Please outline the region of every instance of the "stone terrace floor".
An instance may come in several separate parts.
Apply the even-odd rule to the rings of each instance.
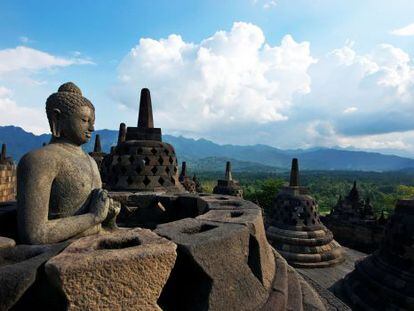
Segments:
[[[333,292],[340,296],[341,292],[340,293],[339,281],[344,278],[346,274],[350,273],[354,268],[354,262],[368,255],[349,248],[343,247],[345,254],[345,261],[338,265],[326,268],[303,269],[296,269],[304,278],[310,284],[317,290],[326,306],[328,310],[350,310],[350,308],[343,302],[334,296]]]

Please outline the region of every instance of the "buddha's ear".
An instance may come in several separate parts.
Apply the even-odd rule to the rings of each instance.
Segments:
[[[56,109],[53,109],[52,120],[51,125],[51,129],[53,137],[60,137],[61,135],[61,118],[62,114],[60,110],[58,108],[54,108]]]

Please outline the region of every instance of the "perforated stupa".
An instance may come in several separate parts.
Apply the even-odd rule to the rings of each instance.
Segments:
[[[111,154],[107,156],[103,164],[103,175],[106,186],[109,190],[121,191],[164,191],[175,192],[184,191],[178,180],[178,172],[176,155],[173,146],[162,141],[161,128],[154,128],[151,98],[149,89],[143,88],[141,92],[138,123],[137,127],[127,127],[122,123],[120,127],[118,142],[116,147],[112,149]]]
[[[334,240],[332,232],[323,225],[319,217],[318,206],[314,198],[308,195],[308,189],[299,185],[299,175],[298,160],[293,158],[289,186],[285,187],[277,195],[275,199],[272,212],[270,216],[270,225],[267,230],[267,236],[271,243],[278,251],[292,266],[309,268],[330,266],[339,263],[343,261],[343,254],[341,246]]]

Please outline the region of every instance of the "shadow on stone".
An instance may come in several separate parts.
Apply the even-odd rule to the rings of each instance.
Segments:
[[[195,234],[205,232],[216,228],[218,227],[213,225],[207,224],[200,224],[202,225],[198,226],[187,228],[186,229],[182,231],[182,233],[189,234]]]
[[[162,292],[158,301],[158,305],[165,311],[178,310],[208,310],[209,306],[209,297],[212,286],[212,280],[192,258],[186,254],[184,249],[177,247],[178,254],[176,263],[168,280]]]
[[[258,242],[255,238],[254,236],[250,235],[249,242],[249,246],[248,265],[252,272],[259,281],[263,284],[263,279],[261,263],[260,258],[260,246]]]
[[[230,212],[230,216],[231,218],[235,218],[243,216],[244,213],[242,212],[237,211],[233,212]]]
[[[57,288],[53,286],[48,281],[44,269],[44,264],[37,271],[36,278],[33,285],[29,288],[14,306],[9,310],[12,311],[41,310],[54,310],[58,311],[62,310],[67,310],[68,303],[63,293]]]
[[[126,240],[112,239],[102,240],[99,244],[97,248],[98,249],[123,249],[131,247],[133,247],[141,245],[141,241],[137,238],[131,238],[133,239]]]

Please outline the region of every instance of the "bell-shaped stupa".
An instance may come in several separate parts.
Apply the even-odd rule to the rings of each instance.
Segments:
[[[203,187],[201,183],[197,177],[196,174],[194,174],[192,179],[195,185],[196,192],[198,193],[202,193],[204,191]]]
[[[224,179],[220,179],[217,181],[217,185],[214,187],[213,192],[215,194],[231,195],[233,196],[242,197],[243,195],[243,191],[241,187],[238,182],[239,181],[234,180],[232,176],[231,163],[230,161],[227,161],[226,166],[225,177]]]
[[[289,186],[283,188],[276,196],[269,221],[270,225],[267,230],[267,236],[271,243],[278,251],[292,266],[308,268],[321,267],[325,267],[333,265],[343,261],[343,252],[341,247],[333,238],[332,232],[325,227],[320,220],[317,202],[308,193],[308,189],[299,185],[299,175],[298,160],[293,158],[290,178],[290,182]]]
[[[89,153],[89,154],[96,162],[98,166],[99,170],[101,170],[102,163],[104,158],[106,154],[102,151],[100,136],[98,133],[95,137],[95,140],[94,147],[93,151]]]
[[[409,200],[398,200],[394,213],[390,218],[385,228],[384,238],[380,249],[364,259],[355,263],[355,270],[346,276],[343,282],[342,292],[356,310],[414,310],[414,199]]]
[[[196,185],[194,181],[188,176],[187,175],[187,166],[185,161],[182,162],[182,167],[181,172],[179,176],[179,182],[181,183],[185,190],[191,193],[195,193],[196,191]]]
[[[145,87],[141,92],[138,122],[138,127],[127,127],[121,122],[117,146],[113,148],[110,155],[106,157],[103,163],[103,171],[104,181],[108,190],[119,191],[157,191],[180,192],[184,190],[178,180],[178,172],[176,155],[173,146],[162,141],[161,128],[154,128],[150,91]]]

